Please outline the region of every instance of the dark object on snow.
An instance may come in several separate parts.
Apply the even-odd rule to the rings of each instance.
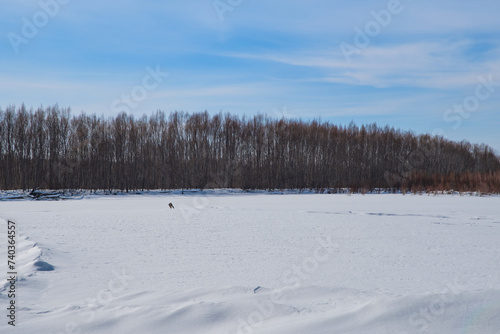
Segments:
[[[75,197],[74,196],[78,194],[78,192],[64,191],[45,191],[37,190],[35,187],[27,196],[27,198],[30,198],[36,200],[60,200],[75,199]]]
[[[28,196],[36,200],[56,200],[60,199],[63,194],[62,192],[58,191],[50,191],[44,192],[34,189],[29,193],[29,195]]]
[[[169,207],[170,209],[174,209],[174,207],[172,203],[169,203]]]
[[[262,287],[258,286],[252,291],[255,293]]]

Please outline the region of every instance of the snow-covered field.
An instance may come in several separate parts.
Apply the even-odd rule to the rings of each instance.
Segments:
[[[88,196],[81,200],[58,201],[0,201],[0,276],[5,283],[7,275],[7,218],[16,223],[18,233],[16,262],[19,278],[16,287],[16,327],[9,327],[7,315],[9,283],[0,286],[1,323],[0,333],[274,333],[358,333],[381,334],[440,333],[500,333],[500,197],[402,195],[228,194],[192,194],[105,196]],[[170,201],[176,206],[173,210],[167,208]]]

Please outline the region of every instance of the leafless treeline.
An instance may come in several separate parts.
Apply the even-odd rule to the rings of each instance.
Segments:
[[[0,109],[0,188],[5,189],[119,189],[124,190],[190,188],[227,188],[263,189],[299,188],[322,189],[350,188],[354,190],[371,190],[377,188],[435,189],[445,187],[473,191],[487,183],[489,191],[500,191],[500,160],[488,146],[452,142],[439,137],[417,135],[387,127],[383,128],[373,125],[358,127],[354,124],[344,127],[316,121],[306,122],[298,120],[272,119],[262,115],[248,118],[226,114],[210,115],[206,112],[191,114],[176,112],[169,115],[159,112],[138,118],[123,113],[113,118],[107,118],[84,114],[72,116],[69,110],[55,106],[29,111],[23,106]]]

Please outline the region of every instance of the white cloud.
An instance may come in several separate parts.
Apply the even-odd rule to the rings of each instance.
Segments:
[[[415,43],[385,46],[374,46],[363,49],[359,55],[355,55],[350,63],[346,61],[340,51],[316,51],[313,56],[308,52],[289,54],[261,54],[227,53],[225,56],[281,63],[289,65],[314,68],[323,71],[323,76],[311,78],[309,80],[352,85],[363,85],[377,87],[411,86],[425,88],[454,89],[477,83],[478,76],[496,72],[500,65],[500,61],[487,59],[480,62],[469,62],[462,54],[462,49],[474,46],[474,42],[469,40],[463,40],[454,42],[447,41],[437,42],[419,42]]]

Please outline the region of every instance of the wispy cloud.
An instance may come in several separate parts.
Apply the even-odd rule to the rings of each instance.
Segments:
[[[294,66],[314,68],[322,71],[323,76],[309,79],[315,81],[354,85],[366,85],[375,87],[410,86],[425,88],[452,89],[469,85],[477,82],[478,75],[497,71],[500,61],[495,57],[500,48],[496,47],[489,52],[490,56],[479,62],[469,62],[465,59],[464,51],[473,48],[475,44],[470,40],[463,40],[456,42],[442,41],[444,42],[402,44],[370,47],[365,50],[354,61],[347,63],[340,52],[332,51],[319,51],[312,55],[308,53],[299,53],[294,55],[238,53],[232,53],[222,54],[223,56],[257,60],[267,62],[275,62]]]

